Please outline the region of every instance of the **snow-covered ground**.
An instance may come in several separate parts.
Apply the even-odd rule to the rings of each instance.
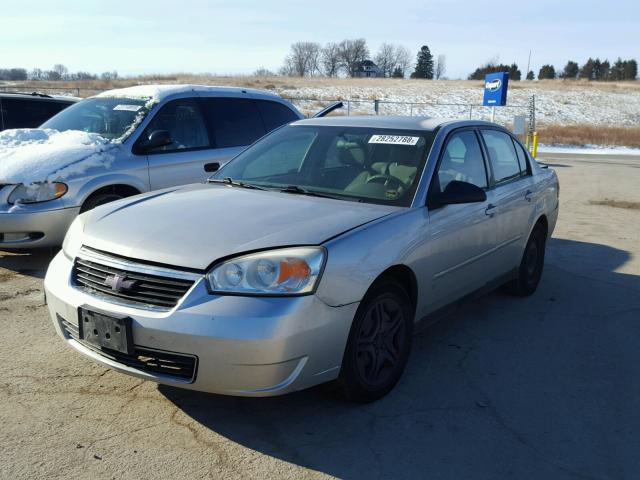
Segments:
[[[585,145],[581,146],[571,145],[544,145],[540,144],[538,148],[538,152],[543,153],[548,153],[573,154],[577,153],[582,154],[592,154],[596,155],[600,154],[611,155],[623,155],[636,156],[640,157],[640,148],[614,147],[610,147],[595,145]]]
[[[292,85],[288,88],[284,85],[275,87],[278,93],[290,99],[306,114],[313,113],[330,100],[350,100],[350,114],[374,114],[374,99],[381,100],[379,113],[389,115],[422,115],[457,118],[491,119],[491,107],[481,107],[483,89],[468,82],[384,81],[372,80],[351,85],[346,82],[314,86]],[[535,94],[536,118],[537,124],[582,124],[616,126],[640,126],[640,89],[606,89],[572,86],[559,82],[557,87],[520,87],[510,89],[508,96],[508,107],[496,107],[496,121],[505,124],[512,123],[514,115],[527,114],[531,97]],[[415,102],[413,106],[405,104],[388,104],[383,102]],[[430,105],[417,105],[421,103]]]

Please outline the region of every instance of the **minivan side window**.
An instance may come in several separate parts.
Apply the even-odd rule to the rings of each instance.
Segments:
[[[62,110],[71,104],[64,102],[58,102],[49,100],[15,99],[10,99],[4,98],[2,101],[2,116],[4,120],[4,128],[8,129],[15,128],[36,128]]]
[[[213,133],[216,148],[246,146],[251,144],[266,133],[258,108],[252,100],[237,98],[203,98],[205,109],[209,125]]]
[[[184,98],[171,101],[164,105],[151,121],[145,131],[143,138],[147,138],[153,131],[161,130],[165,130],[169,132],[172,142],[171,144],[161,147],[154,151],[166,152],[189,149],[206,148],[209,146],[209,139],[203,116],[196,100],[188,98]]]
[[[288,107],[280,103],[262,100],[257,100],[256,104],[259,110],[267,132],[279,127],[282,125],[299,119],[297,115]]]
[[[471,130],[465,130],[453,134],[449,139],[443,152],[442,157],[437,174],[437,180],[440,191],[442,193],[451,181],[462,181],[470,183],[484,189],[488,186],[486,170],[481,149],[476,134]]]
[[[483,130],[481,131],[489,156],[493,170],[495,183],[500,183],[520,176],[521,172],[520,165],[512,139],[508,134],[495,130]]]

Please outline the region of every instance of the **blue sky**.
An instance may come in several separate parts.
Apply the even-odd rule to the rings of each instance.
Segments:
[[[561,68],[569,58],[582,63],[590,55],[611,60],[618,56],[640,59],[640,0],[585,1],[539,0],[527,2],[487,0],[440,0],[348,1],[344,0],[294,1],[237,0],[232,2],[188,0],[30,1],[5,0],[0,11],[0,67],[49,68],[55,63],[63,63],[72,71],[84,70],[97,73],[115,69],[121,74],[184,72],[237,73],[249,74],[261,66],[277,70],[293,41],[306,40],[322,43],[360,37],[366,38],[373,55],[382,42],[402,44],[415,53],[423,43],[429,45],[434,55],[443,54],[447,56],[447,77],[463,78],[478,65],[494,57],[504,63],[517,62],[523,71],[526,67],[528,52],[532,50],[532,68],[536,71],[545,62]]]

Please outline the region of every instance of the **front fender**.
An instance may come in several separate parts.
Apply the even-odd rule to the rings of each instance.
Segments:
[[[149,191],[148,174],[146,178],[133,174],[120,172],[118,173],[109,173],[88,179],[83,179],[77,190],[72,197],[76,206],[81,206],[88,197],[93,193],[102,188],[114,185],[125,185],[134,188],[142,193]]]
[[[382,218],[351,231],[325,243],[328,253],[325,269],[316,294],[321,300],[331,306],[339,306],[361,301],[370,286],[388,268],[395,265],[406,265],[411,269],[413,262],[412,254],[414,247],[427,233],[428,219],[425,209],[407,209],[405,211]]]

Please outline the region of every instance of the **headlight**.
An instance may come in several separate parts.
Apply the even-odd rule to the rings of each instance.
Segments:
[[[325,249],[318,247],[294,247],[261,252],[237,257],[214,266],[206,276],[210,289],[213,293],[228,294],[267,295],[299,295],[313,292],[320,278],[325,260]]]
[[[82,238],[84,227],[85,214],[77,216],[68,229],[63,242],[62,248],[63,252],[68,258],[73,260],[76,256],[82,245]]]
[[[59,182],[43,182],[41,183],[34,183],[26,185],[22,184],[17,186],[10,194],[8,200],[10,204],[20,203],[25,204],[44,202],[56,199],[61,197],[66,193],[68,189],[66,184]]]

